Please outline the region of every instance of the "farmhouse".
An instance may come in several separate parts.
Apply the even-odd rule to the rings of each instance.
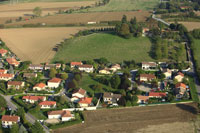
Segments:
[[[8,58],[5,60],[9,63],[8,64],[13,66],[18,67],[20,63],[14,58]]]
[[[46,97],[44,96],[24,96],[23,95],[22,100],[29,103],[34,103],[40,101],[46,101]]]
[[[78,102],[81,108],[88,107],[92,104],[92,98],[84,97],[85,98],[81,98],[79,102]]]
[[[88,65],[84,64],[85,65],[79,65],[78,69],[81,71],[90,73],[91,71],[92,73],[94,69],[92,65]]]
[[[184,78],[184,74],[180,72],[178,72],[178,74],[174,77],[178,82],[182,82],[183,78]]]
[[[36,64],[30,64],[29,67],[30,70],[38,71],[42,71],[44,67],[42,66],[44,65]]]
[[[121,69],[121,66],[119,64],[115,64],[111,66],[110,70],[112,70],[113,72],[117,72],[116,71]]]
[[[52,88],[56,88],[59,87],[60,83],[61,83],[62,79],[58,78],[52,78],[52,79],[48,81],[48,87]]]
[[[25,78],[36,78],[37,77],[37,73],[24,73],[23,76]]]
[[[4,69],[0,69],[0,74],[6,74],[7,72],[8,71]]]
[[[149,97],[150,96],[146,96],[138,95],[138,97],[137,95],[138,99],[137,103],[141,104],[145,104],[148,103]]]
[[[7,50],[2,48],[1,50],[0,48],[0,52],[1,56],[5,56],[6,55],[8,51]]]
[[[70,65],[71,68],[78,67],[81,65],[83,65],[83,63],[81,62],[71,62]]]
[[[151,74],[140,74],[140,79],[141,83],[143,81],[153,81],[151,80],[156,79],[155,75]]]
[[[40,102],[39,104],[41,107],[41,109],[46,109],[55,108],[56,106],[56,102],[54,101],[42,101],[44,102]]]
[[[101,70],[99,70],[99,74],[111,74],[111,73],[109,68],[105,68]]]
[[[172,75],[172,71],[171,70],[167,68],[168,69],[163,69],[163,74],[164,74],[166,79],[171,79]]]
[[[155,70],[157,66],[158,65],[154,62],[142,62],[142,69],[145,70]]]
[[[166,93],[162,92],[149,92],[149,98],[161,98],[166,97]]]
[[[33,88],[34,92],[36,89],[38,91],[45,90],[46,86],[47,85],[43,83],[40,83],[36,84]]]
[[[8,89],[12,89],[10,88],[17,89],[22,89],[24,87],[25,83],[21,81],[8,81],[7,85]]]
[[[105,103],[112,105],[119,105],[117,103],[122,96],[121,94],[114,94],[109,92],[105,92],[103,96],[103,99]]]
[[[2,121],[1,119],[2,123],[2,127],[6,128],[10,127],[14,124],[18,124],[16,123],[20,122],[20,117],[18,116],[4,115],[2,117]]]
[[[58,110],[56,111],[52,111],[48,112],[48,119],[61,119],[61,121],[68,121],[74,119],[75,119],[74,115],[70,113],[72,112],[65,110]]]
[[[85,97],[86,93],[86,91],[84,89],[80,88],[79,89],[74,91],[72,95],[71,101],[74,102],[78,102],[80,99]]]
[[[0,80],[6,80],[4,81],[12,80],[14,78],[14,74],[0,74]]]

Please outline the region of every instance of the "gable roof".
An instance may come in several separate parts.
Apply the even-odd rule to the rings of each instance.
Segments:
[[[71,62],[70,65],[73,66],[77,66],[75,65],[79,66],[77,65],[82,65],[82,62]]]
[[[139,95],[137,96],[139,100],[143,100],[146,101],[149,99],[149,96],[145,96]]]
[[[59,78],[52,78],[52,79],[47,82],[59,83],[63,80]]]
[[[56,111],[52,111],[48,112],[48,115],[61,115],[63,117],[72,117],[71,112],[66,110],[58,110]]]
[[[14,65],[19,65],[20,63],[14,58],[7,58],[6,60],[9,64]]]
[[[73,92],[73,94],[78,93],[82,95],[85,95],[86,92],[87,91],[81,88],[78,89]]]
[[[186,85],[183,83],[178,83],[174,86],[177,88],[182,87],[186,89]]]
[[[147,65],[155,67],[157,66],[155,62],[142,62],[142,65]]]
[[[184,77],[184,74],[180,72],[178,72],[177,77],[179,75],[183,77]]]
[[[0,54],[6,54],[8,51],[7,50],[2,48],[1,50],[0,48]]]
[[[83,99],[82,97],[78,103],[83,104],[91,104],[92,102],[92,98],[84,97]]]
[[[44,96],[23,96],[22,99],[32,100],[37,101],[42,100],[46,97]]]
[[[44,102],[40,102],[39,105],[47,105],[52,106],[50,105],[55,105],[57,103],[54,101],[42,101]]]
[[[120,94],[114,94],[110,92],[105,92],[103,96],[103,97],[108,98],[117,98],[115,99],[121,98],[122,95]]]
[[[93,66],[91,65],[86,64],[82,65],[79,65],[79,68],[93,68]]]
[[[24,83],[21,81],[8,81],[7,85],[8,85],[18,86],[16,85],[20,86]]]
[[[162,92],[149,92],[149,96],[152,96],[155,97],[153,96],[158,97],[166,97],[166,93]]]
[[[38,75],[35,73],[25,73],[24,72],[23,77],[36,77]]]
[[[2,121],[7,121],[18,122],[18,121],[20,117],[18,116],[4,115],[2,117]]]
[[[43,83],[39,83],[37,84],[33,87],[43,88],[47,85]]]
[[[0,74],[0,77],[9,78],[13,78],[14,76],[14,74]]]
[[[8,70],[3,69],[0,69],[0,73],[4,73]]]
[[[140,77],[145,77],[149,79],[155,79],[157,77],[155,75],[151,74],[140,74]]]

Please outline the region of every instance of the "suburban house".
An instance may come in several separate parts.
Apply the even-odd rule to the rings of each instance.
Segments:
[[[83,65],[83,63],[81,62],[71,62],[70,65],[71,68],[78,67],[81,65]]]
[[[0,74],[6,74],[7,72],[8,71],[4,69],[0,69]]]
[[[143,28],[142,33],[142,35],[143,37],[148,35],[149,31],[150,31],[149,28]]]
[[[5,56],[6,55],[8,51],[7,50],[2,48],[1,50],[0,48],[0,52],[1,56]]]
[[[111,73],[109,68],[105,68],[101,70],[99,70],[99,74],[111,74]]]
[[[10,88],[17,89],[21,89],[25,86],[25,82],[19,81],[8,81],[7,85],[8,89],[12,89]]]
[[[84,64],[85,65],[79,65],[78,68],[80,71],[87,72],[89,73],[94,71],[94,69],[92,65],[88,65]]]
[[[23,76],[25,78],[36,78],[37,77],[37,73],[24,73]]]
[[[85,97],[86,95],[86,91],[84,89],[80,88],[79,89],[74,91],[72,95],[71,101],[74,102],[78,102],[80,99]]]
[[[44,67],[42,66],[44,65],[36,64],[30,64],[29,67],[30,70],[38,71],[42,71]]]
[[[183,95],[186,91],[187,90],[187,86],[183,83],[177,83],[175,86],[175,90],[176,96],[178,94]]]
[[[58,110],[56,111],[52,111],[48,112],[48,119],[61,119],[61,121],[68,121],[74,119],[75,119],[74,114],[71,114],[71,112],[66,110]]]
[[[154,62],[142,62],[142,69],[145,70],[155,70],[157,66],[158,65]]]
[[[14,78],[14,74],[0,74],[0,80],[6,80],[4,81],[12,80]]]
[[[149,92],[149,98],[161,98],[166,97],[166,93],[164,92]]]
[[[53,88],[58,88],[62,80],[63,79],[57,78],[51,78],[53,79],[49,80],[47,84],[48,84],[48,87]]]
[[[180,72],[179,71],[175,77],[174,77],[178,82],[182,82],[183,78],[184,78],[184,74]]]
[[[143,81],[153,81],[151,80],[156,79],[156,76],[152,74],[140,74],[140,79],[141,83]]]
[[[110,92],[105,92],[103,96],[103,99],[105,103],[112,105],[119,105],[117,103],[122,96],[121,94],[114,94]]]
[[[34,92],[36,89],[38,91],[45,90],[46,86],[47,85],[43,83],[40,83],[36,84],[33,88]]]
[[[111,66],[110,70],[114,72],[116,72],[116,71],[121,69],[121,66],[119,64],[115,64]]]
[[[61,68],[61,64],[57,63],[58,64],[50,64],[46,63],[44,69],[46,70],[50,70],[51,68],[60,69]]]
[[[41,106],[41,109],[46,109],[55,108],[56,106],[56,102],[54,101],[43,101],[38,104]]]
[[[81,108],[88,107],[90,106],[92,102],[92,98],[84,97],[85,98],[81,98],[79,102],[78,102]]]
[[[171,70],[167,68],[168,69],[163,69],[163,74],[165,75],[165,79],[171,79],[172,75],[172,71]]]
[[[40,101],[46,101],[46,97],[44,96],[24,96],[23,95],[22,100],[29,103],[34,103]]]
[[[8,58],[5,60],[9,63],[8,64],[13,66],[18,67],[20,63],[14,58]]]
[[[6,128],[10,127],[14,124],[18,124],[16,123],[20,122],[20,117],[18,116],[4,115],[3,115],[1,120],[2,122],[2,127]]]
[[[148,103],[149,97],[150,96],[146,96],[138,95],[138,97],[137,95],[138,99],[137,103],[141,104],[145,104]]]

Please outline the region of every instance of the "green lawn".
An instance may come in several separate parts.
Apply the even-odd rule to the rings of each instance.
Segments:
[[[93,59],[97,59],[103,57],[107,58],[110,61],[114,63],[115,62],[121,62],[124,60],[135,60],[136,62],[147,61],[153,61],[149,54],[152,45],[149,39],[145,37],[135,38],[125,39],[115,35],[103,33],[97,33],[99,34],[94,34],[86,36],[80,37],[70,40],[65,44],[61,50],[57,52],[53,60],[51,61],[57,61],[62,60],[66,62],[75,61],[80,61]]]
[[[195,57],[196,55],[195,60],[196,58],[198,63],[200,66],[200,39],[195,39],[194,44],[194,51],[195,49],[194,53],[195,51]]]
[[[83,12],[97,12],[114,11],[125,11],[142,10],[151,10],[156,7],[157,4],[158,6],[159,0],[110,0],[110,2],[104,6],[97,7],[89,9],[81,10]]]

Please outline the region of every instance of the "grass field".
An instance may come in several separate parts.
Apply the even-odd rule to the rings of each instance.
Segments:
[[[66,132],[75,133],[127,133],[161,133],[159,132],[166,133],[195,133],[195,124],[192,120],[196,120],[197,114],[196,105],[192,103],[188,104],[166,105],[155,106],[139,107],[128,108],[104,109],[93,111],[88,111],[84,112],[85,120],[84,124],[75,125],[67,127],[60,129],[54,130],[54,133],[62,133]]]
[[[193,31],[191,30],[196,29],[200,28],[200,22],[178,22],[184,25],[188,30],[189,31]]]
[[[195,52],[194,50],[196,58],[198,62],[199,65],[200,63],[200,39],[195,39],[194,45],[195,49],[194,47]]]

